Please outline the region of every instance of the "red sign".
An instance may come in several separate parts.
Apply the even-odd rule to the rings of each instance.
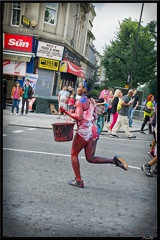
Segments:
[[[4,35],[4,49],[12,50],[16,51],[31,52],[32,52],[32,46],[33,42],[32,44],[33,38],[30,36],[18,35],[6,33]]]

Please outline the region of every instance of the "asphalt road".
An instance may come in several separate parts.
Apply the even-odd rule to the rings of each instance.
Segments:
[[[149,150],[149,144],[152,139],[152,135],[136,133],[136,140],[128,140],[124,133],[120,133],[118,139],[111,139],[107,132],[101,135],[97,145],[96,155],[113,157],[116,153],[123,157],[128,163],[129,167],[128,171],[121,169],[110,164],[90,164],[85,160],[83,150],[80,154],[81,173],[85,186],[82,190],[68,185],[68,181],[74,178],[70,157],[71,142],[54,142],[52,129],[43,129],[15,126],[4,125],[3,130],[3,236],[6,237],[137,237],[148,238],[157,237],[157,175],[152,178],[147,177],[140,169],[141,165],[151,159],[147,154]]]

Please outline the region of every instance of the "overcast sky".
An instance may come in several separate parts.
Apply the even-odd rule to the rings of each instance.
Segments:
[[[103,47],[106,45],[104,44],[109,45],[111,40],[112,40],[116,37],[115,32],[117,32],[119,27],[119,20],[121,24],[122,22],[125,18],[127,18],[131,17],[133,21],[139,21],[142,5],[142,3],[92,3],[95,7],[96,16],[93,21],[93,26],[92,31],[96,39],[92,42],[98,52],[103,55]],[[157,3],[144,3],[143,11],[142,16],[141,23],[144,27],[148,23],[153,20],[157,20]]]

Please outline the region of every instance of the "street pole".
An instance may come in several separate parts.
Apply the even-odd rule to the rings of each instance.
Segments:
[[[135,45],[133,51],[133,56],[131,69],[130,76],[130,85],[129,83],[130,87],[131,89],[132,87],[132,76],[134,72],[133,70],[133,66],[135,61],[136,54],[138,43],[138,39],[140,26],[142,15],[144,4],[143,2],[142,5],[140,17],[138,27],[137,34],[135,42]]]

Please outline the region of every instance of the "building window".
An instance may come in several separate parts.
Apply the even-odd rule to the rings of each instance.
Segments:
[[[20,22],[20,15],[21,7],[21,3],[12,3],[12,12],[11,25],[19,26]]]
[[[45,11],[44,22],[47,23],[51,24],[56,25],[57,14],[58,4],[59,3],[46,3],[46,7]]]

